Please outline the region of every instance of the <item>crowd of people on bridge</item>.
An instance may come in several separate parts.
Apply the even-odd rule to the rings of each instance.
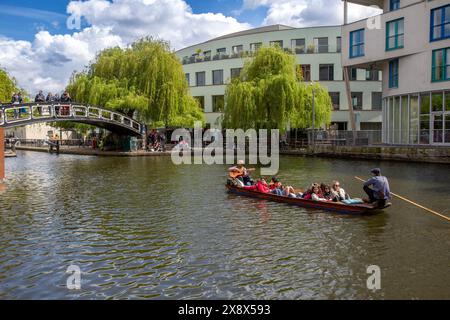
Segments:
[[[36,103],[68,103],[72,101],[69,93],[65,90],[61,95],[57,94],[59,93],[53,94],[49,91],[46,97],[41,89],[36,95],[34,101]],[[23,104],[24,100],[20,91],[13,93],[11,100],[11,104]],[[14,118],[20,118],[22,114],[27,112],[25,108],[19,108],[14,110]],[[42,115],[42,108],[38,107],[37,109],[40,115]],[[57,109],[55,108],[56,111],[59,112],[59,106]]]
[[[38,103],[53,102],[71,102],[72,100],[69,93],[65,90],[60,96],[58,93],[54,94],[50,92],[47,93],[47,96],[44,95],[42,90],[40,90],[36,95],[34,101],[34,102]],[[13,93],[13,94],[11,98],[11,104],[19,104],[23,103],[23,98],[22,93],[20,91]]]
[[[44,95],[42,90],[41,89],[35,97],[35,102],[39,103],[50,102],[71,102],[72,100],[69,93],[65,90],[60,96],[58,93],[54,94],[50,92],[47,93],[47,96]]]

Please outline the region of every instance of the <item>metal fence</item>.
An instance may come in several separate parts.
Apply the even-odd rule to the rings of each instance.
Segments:
[[[308,145],[318,145],[341,146],[366,146],[377,145],[382,144],[382,130],[363,130],[352,132],[354,131],[335,130],[319,131],[308,131]]]

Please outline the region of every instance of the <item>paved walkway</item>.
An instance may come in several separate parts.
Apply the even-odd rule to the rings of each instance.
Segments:
[[[114,151],[103,151],[96,149],[89,148],[69,147],[60,147],[59,154],[71,154],[80,155],[103,156],[121,156],[128,157],[151,156],[170,156],[171,153],[169,151],[163,152],[149,152],[141,150],[132,152]],[[18,146],[16,150],[34,151],[41,152],[49,152],[49,147],[38,147],[22,146]]]

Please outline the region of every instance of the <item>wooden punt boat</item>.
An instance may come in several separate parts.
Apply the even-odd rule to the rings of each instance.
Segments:
[[[372,204],[347,204],[335,202],[330,202],[309,200],[298,198],[293,198],[285,196],[280,196],[269,193],[263,193],[258,191],[250,190],[235,186],[229,185],[227,183],[226,187],[230,193],[255,198],[294,205],[307,208],[311,208],[323,210],[337,212],[335,213],[360,215],[367,214],[374,214],[385,208],[390,206],[392,204],[388,203],[382,208]]]

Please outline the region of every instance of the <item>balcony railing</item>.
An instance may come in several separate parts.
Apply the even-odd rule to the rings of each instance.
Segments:
[[[212,61],[241,58],[252,57],[257,53],[253,51],[241,51],[241,52],[229,54],[225,53],[221,53],[210,56],[197,56],[185,57],[181,59],[182,64],[184,65],[203,62]],[[330,53],[339,53],[342,51],[332,51],[328,49],[321,48],[320,50],[316,47],[312,45],[307,47],[287,48],[283,48],[284,51],[291,54],[307,54]]]

